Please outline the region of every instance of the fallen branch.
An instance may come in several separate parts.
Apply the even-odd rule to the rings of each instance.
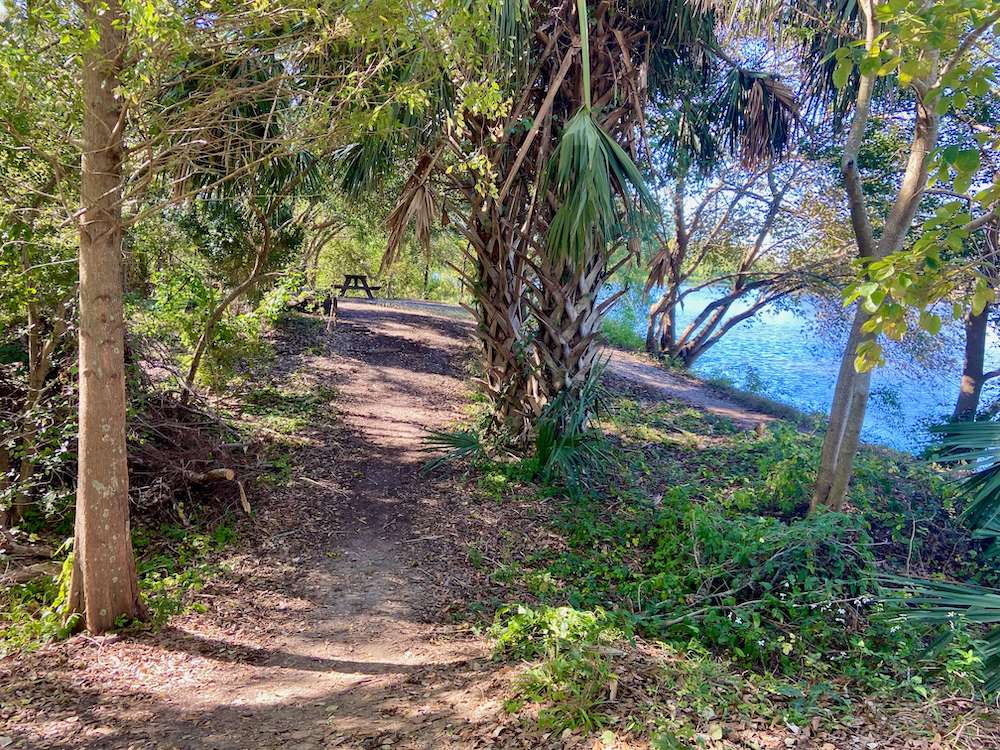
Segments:
[[[236,472],[229,468],[217,468],[202,472],[195,472],[187,470],[183,470],[182,474],[187,481],[194,483],[203,483],[215,481],[234,481],[236,478]]]
[[[53,561],[47,561],[7,571],[0,579],[0,585],[8,586],[25,583],[44,577],[58,575],[62,568],[61,563]]]
[[[10,532],[4,528],[0,528],[0,555],[5,555],[11,557],[20,557],[51,558],[54,552],[49,548],[42,545],[26,545],[18,543]]]

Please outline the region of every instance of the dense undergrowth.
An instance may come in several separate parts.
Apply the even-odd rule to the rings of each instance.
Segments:
[[[308,424],[331,406],[335,393],[294,381],[269,383],[264,371],[272,365],[265,357],[252,368],[232,368],[227,371],[228,395],[215,403],[217,411],[180,404],[175,393],[149,382],[138,385],[133,378],[130,420],[130,495],[133,533],[140,592],[148,613],[145,623],[121,623],[122,628],[157,628],[179,612],[203,610],[198,592],[227,569],[226,555],[238,540],[256,487],[284,486],[290,479],[292,453],[300,444]],[[71,563],[69,538],[72,534],[72,492],[65,492],[55,501],[32,504],[18,527],[19,537],[49,544],[60,571],[0,590],[0,656],[36,647],[71,635],[77,623],[64,615],[63,606]],[[301,336],[316,333],[313,319],[289,315],[279,326]],[[232,469],[236,479],[202,482],[192,477],[211,468]],[[71,449],[54,473],[70,482],[74,469]]]
[[[883,581],[886,575],[936,576],[996,585],[1000,577],[994,551],[956,523],[959,499],[944,477],[906,457],[870,448],[860,456],[847,512],[807,514],[820,439],[781,422],[761,431],[740,431],[727,420],[671,402],[646,406],[624,397],[614,401],[604,421],[606,459],[568,490],[527,480],[535,473],[523,462],[484,462],[479,487],[497,502],[513,502],[529,493],[547,509],[540,520],[549,533],[510,543],[489,576],[517,603],[499,609],[492,630],[499,656],[534,661],[521,680],[510,710],[529,706],[541,726],[558,730],[601,727],[666,732],[665,738],[712,740],[719,727],[714,717],[728,713],[791,722],[847,714],[862,696],[890,693],[915,700],[939,694],[971,694],[981,685],[975,629],[955,619],[947,643],[929,650],[936,633],[901,618]],[[651,644],[661,651],[655,660],[634,667]],[[638,681],[631,702],[616,696]]]

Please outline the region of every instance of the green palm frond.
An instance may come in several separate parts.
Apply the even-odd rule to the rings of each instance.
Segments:
[[[671,97],[676,94],[678,83],[684,80],[704,80],[709,72],[711,59],[708,51],[716,45],[717,12],[711,3],[687,0],[631,0],[627,3],[629,12],[650,35],[648,84],[650,93],[654,98],[662,94]]]
[[[834,72],[837,63],[833,53],[862,37],[862,20],[858,0],[793,0],[785,17],[785,26],[800,28],[799,57],[804,63],[804,96],[809,103],[808,110],[811,115],[821,108],[829,108],[833,115],[833,127],[840,130],[857,95],[861,75],[855,66],[851,72],[845,85],[837,86],[834,81]]]
[[[933,625],[945,625],[950,627],[959,621],[986,626],[995,626],[975,645],[982,659],[982,669],[985,680],[985,690],[990,693],[1000,690],[1000,590],[974,585],[922,579],[890,578],[885,581],[889,587],[903,594],[901,598],[889,600],[891,605],[901,609],[901,615],[907,620]]]
[[[424,446],[422,450],[429,452],[445,451],[444,455],[439,455],[427,461],[423,467],[423,471],[430,471],[448,462],[472,456],[478,456],[485,453],[479,433],[470,430],[450,431],[431,431],[423,438]]]
[[[500,0],[489,5],[493,23],[492,41],[495,45],[495,56],[497,63],[505,69],[523,74],[527,72],[527,64],[530,59],[528,51],[528,43],[532,33],[532,10],[528,0]]]
[[[735,68],[727,77],[719,93],[717,104],[721,113],[721,123],[723,138],[732,154],[739,154],[745,166],[752,167],[760,163],[778,159],[790,148],[799,122],[799,107],[795,96],[791,89],[771,74]]]
[[[972,471],[958,480],[961,491],[971,499],[962,515],[963,521],[976,530],[1000,527],[1000,422],[981,421],[977,422],[956,422],[934,427],[931,431],[942,438],[933,455],[933,459],[942,463],[966,463]]]
[[[606,464],[613,457],[601,431],[590,427],[591,420],[602,409],[603,401],[602,377],[607,365],[606,361],[595,364],[579,389],[563,389],[546,406],[538,422],[535,440],[535,457],[542,480],[561,479],[575,485],[587,470]]]
[[[595,121],[591,110],[583,106],[567,124],[551,160],[549,177],[560,205],[552,220],[547,237],[548,250],[556,256],[580,262],[626,234],[626,223],[634,221],[640,207],[654,213],[657,209],[656,202],[633,160]]]
[[[1000,539],[1000,520],[996,520],[987,523],[973,531],[972,538],[977,539],[985,539],[996,540]]]
[[[626,219],[635,220],[637,205],[655,213],[657,208],[655,200],[633,160],[594,119],[591,103],[591,71],[587,6],[585,0],[576,0],[581,42],[582,80],[584,104],[565,125],[558,144],[550,159],[548,176],[560,205],[550,225],[547,237],[547,249],[556,257],[565,257],[577,264],[597,252],[603,252],[609,243],[624,236]]]
[[[718,112],[714,102],[708,102],[692,96],[683,102],[678,113],[668,113],[661,124],[662,133],[658,139],[655,148],[663,164],[664,173],[673,176],[689,172],[708,174],[718,162],[720,155],[718,136],[714,130],[718,123]]]
[[[397,166],[390,138],[370,134],[361,138],[356,142],[343,147],[334,152],[333,158],[341,189],[348,195],[356,197],[380,183]]]

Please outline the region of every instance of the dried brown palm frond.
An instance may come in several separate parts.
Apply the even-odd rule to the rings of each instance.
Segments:
[[[437,156],[425,153],[418,161],[417,167],[407,180],[398,202],[386,220],[386,224],[389,234],[386,249],[382,259],[380,272],[385,273],[397,260],[402,243],[410,223],[414,223],[416,238],[425,250],[429,251],[433,221],[438,212],[437,207],[437,199],[430,181],[430,174]]]
[[[799,108],[794,92],[774,75],[734,68],[718,94],[725,138],[731,153],[739,154],[745,167],[752,168],[762,163],[778,159],[791,147],[799,122]]]
[[[662,247],[653,258],[650,263],[648,277],[643,292],[643,296],[648,295],[653,288],[663,286],[669,266],[673,247],[668,244]]]

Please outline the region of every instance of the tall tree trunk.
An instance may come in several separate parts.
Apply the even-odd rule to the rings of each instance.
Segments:
[[[852,225],[860,258],[882,258],[900,249],[911,226],[926,187],[930,155],[936,146],[940,119],[934,110],[934,104],[924,101],[939,68],[935,59],[927,76],[912,82],[915,93],[914,132],[904,173],[896,196],[877,243],[874,238],[862,187],[858,156],[869,116],[875,83],[874,74],[862,74],[859,86],[854,116],[843,154],[842,167]],[[871,372],[857,372],[854,362],[857,346],[871,336],[861,330],[868,316],[859,302],[848,344],[842,359],[831,412],[830,424],[825,437],[818,477],[811,504],[812,509],[823,506],[836,510],[843,507],[858,447],[870,389]],[[880,30],[872,0],[863,0],[861,4],[866,26],[866,50],[871,48]]]
[[[978,410],[982,389],[986,379],[984,369],[988,321],[992,305],[988,304],[978,316],[971,313],[966,317],[964,325],[965,337],[963,370],[960,390],[952,416],[954,420],[973,420]]]
[[[859,344],[867,338],[861,329],[868,317],[859,304],[856,311],[848,341],[843,351],[831,409],[830,420],[823,445],[819,470],[811,504],[811,511],[823,504],[833,510],[842,509],[859,441],[870,390],[871,371],[858,372],[855,366],[855,353]]]
[[[80,247],[79,402],[79,458],[74,553],[69,605],[71,612],[82,613],[86,629],[99,634],[113,627],[120,618],[134,619],[143,616],[130,533],[126,436],[126,404],[122,291],[122,232],[121,209],[123,111],[117,88],[125,51],[124,12],[118,0],[84,4],[85,15],[96,33],[96,41],[83,55],[83,92],[84,96]]]

